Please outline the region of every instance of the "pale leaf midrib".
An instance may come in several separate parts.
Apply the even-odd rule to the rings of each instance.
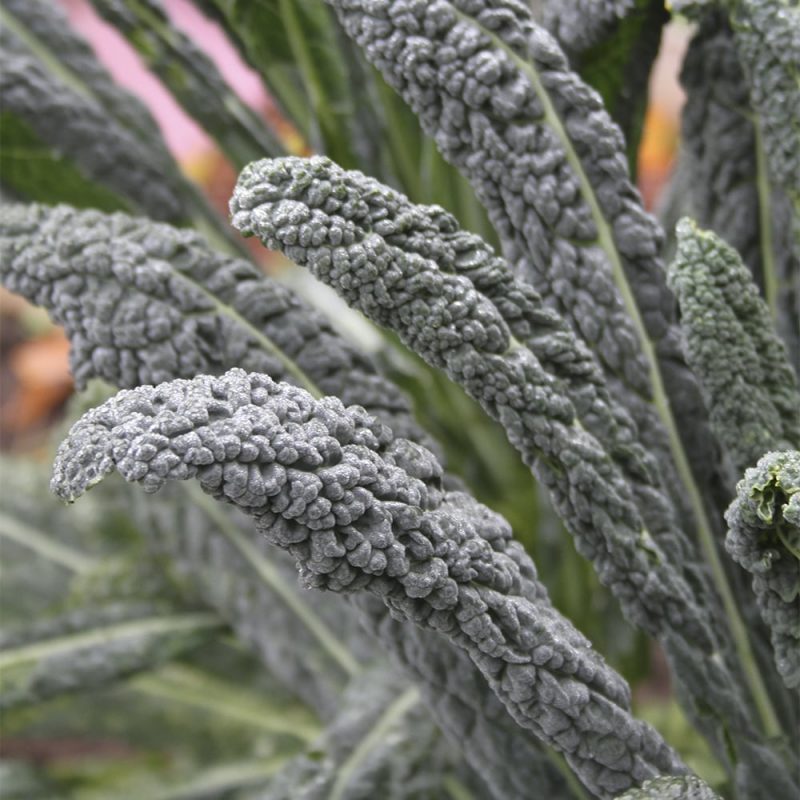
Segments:
[[[420,692],[415,686],[406,690],[392,703],[385,710],[345,761],[341,765],[337,771],[336,779],[329,795],[329,800],[345,800],[349,781],[369,755],[378,746],[385,735],[391,730],[392,726],[400,720],[420,701]]]
[[[0,654],[0,670],[8,669],[32,662],[62,655],[95,646],[101,646],[129,639],[151,636],[186,633],[222,627],[223,623],[216,615],[207,613],[189,613],[157,617],[149,617],[115,623],[107,623],[88,631],[82,631],[54,637],[46,640],[19,646]]]

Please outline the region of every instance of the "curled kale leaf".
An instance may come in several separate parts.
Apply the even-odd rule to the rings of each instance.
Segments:
[[[398,389],[374,372],[373,366],[332,331],[328,323],[287,289],[264,276],[249,263],[213,252],[199,235],[145,220],[60,207],[6,206],[0,224],[0,273],[6,286],[45,307],[66,329],[71,341],[73,371],[81,385],[96,375],[122,388],[200,373],[217,374],[240,363],[359,403],[388,423],[397,434],[429,445]],[[304,643],[296,652],[272,633],[268,621],[292,617],[264,582],[265,571],[280,581],[280,574],[256,548],[249,547],[236,521],[213,514],[214,505],[203,510],[215,520],[214,526],[183,497],[175,497],[172,508],[163,503],[144,510],[143,530],[153,531],[157,549],[169,555],[183,575],[275,672],[288,682],[299,675],[305,699],[324,714],[330,714],[340,673],[334,665],[318,675],[301,661],[314,639],[297,633]],[[476,668],[447,641],[393,626],[384,605],[358,611],[403,668],[410,670],[449,736],[462,747],[499,799],[535,783],[563,794],[563,780],[529,732],[520,730],[482,681]],[[341,636],[347,621],[341,613],[322,624]],[[512,749],[519,755],[512,770],[500,757]],[[237,579],[217,580],[215,571]],[[498,755],[490,764],[485,758],[487,751]],[[483,709],[495,707],[497,711],[485,717]],[[154,329],[147,324],[150,318],[160,321]],[[286,629],[298,629],[295,620]]]
[[[788,361],[784,344],[774,332],[769,311],[737,253],[711,232],[700,231],[690,220],[682,220],[677,227],[678,251],[669,273],[670,284],[678,297],[686,339],[687,358],[698,376],[705,394],[713,428],[736,472],[741,472],[767,450],[800,444],[800,395],[795,374]]]
[[[702,444],[708,440],[702,405],[693,377],[684,364],[660,261],[661,232],[644,210],[628,176],[622,136],[605,111],[599,97],[569,69],[566,58],[550,35],[535,24],[526,5],[510,0],[485,5],[462,0],[416,3],[405,0],[371,3],[364,0],[331,0],[345,29],[419,117],[424,130],[433,137],[443,155],[468,178],[500,236],[504,254],[520,276],[531,282],[548,302],[556,307],[596,354],[619,400],[628,408],[649,445],[670,460],[652,401],[654,387],[663,413],[667,413],[664,392],[668,390],[671,404],[690,424],[681,431],[704,482],[713,471],[713,452]]]
[[[645,573],[662,557],[648,533],[640,537],[641,520],[629,486],[615,468],[601,444],[577,421],[575,408],[565,386],[545,369],[562,353],[587,363],[573,339],[566,339],[545,309],[538,319],[539,298],[508,282],[491,284],[481,291],[483,274],[476,269],[474,285],[466,266],[456,269],[457,256],[448,259],[447,240],[429,237],[426,245],[401,230],[414,217],[401,206],[396,223],[383,212],[371,219],[368,205],[379,206],[376,187],[358,173],[343,174],[324,158],[260,161],[243,171],[231,204],[234,226],[247,235],[256,233],[266,246],[280,250],[333,288],[350,304],[378,323],[389,327],[430,364],[443,369],[504,426],[510,440],[530,466],[535,465],[556,498],[556,503],[584,553],[594,561],[603,580],[615,586],[632,618],[654,631],[664,610],[664,598],[652,602],[640,592],[625,593],[621,587],[629,580],[614,563],[624,549]],[[606,531],[581,510],[585,505],[596,509],[606,504],[612,522]],[[466,264],[488,260],[487,253],[473,244],[466,252]],[[679,606],[687,590],[674,584],[667,594]],[[629,528],[629,537],[611,536],[615,524]],[[513,337],[507,316],[531,349]],[[573,462],[571,453],[580,454],[580,469]],[[522,305],[509,307],[514,296]],[[515,325],[521,308],[526,315]],[[568,372],[562,367],[554,368],[559,375]]]
[[[715,624],[716,602],[704,594],[703,582],[683,580],[684,564],[670,560],[675,549],[658,545],[663,533],[672,542],[669,525],[649,531],[641,516],[631,486],[600,442],[580,422],[563,383],[553,377],[527,347],[513,337],[503,314],[463,271],[453,274],[439,268],[435,260],[391,242],[392,222],[369,223],[368,203],[359,204],[326,160],[310,160],[286,159],[253,163],[242,174],[231,204],[234,226],[247,235],[256,233],[266,246],[280,250],[334,288],[350,305],[395,332],[433,366],[443,369],[503,425],[510,441],[542,480],[582,554],[591,560],[602,582],[610,586],[629,619],[664,642],[696,712],[723,742],[720,720],[728,718],[744,750],[758,733],[748,721],[739,681],[724,659],[714,661],[715,676],[698,672],[695,665],[714,651],[730,655],[725,629]],[[364,177],[350,173],[356,183]],[[434,256],[439,246],[429,245]],[[714,708],[711,716],[701,709]]]
[[[335,393],[347,403],[359,402],[390,425],[398,434],[430,445],[429,437],[416,425],[401,390],[376,373],[372,363],[332,331],[329,323],[288,289],[265,276],[250,263],[215,252],[199,234],[123,214],[108,215],[95,211],[78,211],[66,206],[4,205],[0,229],[0,275],[6,287],[47,308],[55,321],[63,325],[70,339],[72,372],[79,387],[95,376],[121,388],[222,372],[236,365],[298,383],[318,395]]]
[[[252,542],[247,518],[209,500],[190,483],[166,488],[161,502],[132,503],[139,527],[155,555],[169,558],[177,573],[223,618],[285,687],[299,696],[324,719],[334,718],[341,701],[342,679],[349,677],[356,684],[365,664],[374,659],[372,640],[359,635],[361,626],[377,638],[386,653],[412,680],[441,730],[484,781],[492,798],[523,797],[531,785],[543,786],[553,798],[572,797],[563,776],[533,733],[518,727],[465,653],[438,635],[394,620],[384,602],[365,594],[350,595],[353,614],[342,604],[333,604],[321,593],[304,591],[297,584],[293,559],[262,541]],[[403,693],[409,686],[397,683],[394,690]],[[512,766],[505,762],[511,752],[515,756]],[[187,492],[165,491],[181,488]]]
[[[306,391],[236,369],[224,376],[199,378],[125,391],[83,417],[73,428],[55,460],[52,489],[64,499],[73,500],[114,469],[153,492],[169,481],[196,478],[205,491],[255,516],[258,531],[294,556],[306,585],[341,592],[367,591],[381,598],[394,614],[440,633],[465,650],[517,721],[561,752],[585,784],[603,798],[664,772],[679,774],[686,769],[652,729],[629,716],[629,688],[549,602],[533,566],[503,520],[459,493],[441,489],[441,468],[431,453],[406,440],[394,438],[389,430],[357,406],[346,409],[337,398],[313,399]]]
[[[358,172],[342,170],[330,160],[320,157],[311,159],[286,159],[274,162],[266,161],[251,165],[240,177],[231,206],[234,226],[246,233],[253,231],[263,236],[267,233],[265,218],[270,202],[280,199],[298,201],[319,212],[318,219],[340,217],[353,223],[356,236],[378,235],[392,251],[419,258],[419,263],[448,275],[467,278],[477,295],[491,302],[508,328],[509,340],[525,346],[551,375],[559,379],[582,424],[605,446],[630,482],[639,500],[639,507],[658,536],[660,545],[673,549],[677,561],[687,560],[685,553],[691,546],[671,524],[672,507],[660,484],[662,477],[652,455],[641,445],[636,427],[629,415],[614,402],[603,375],[586,345],[528,283],[514,278],[506,263],[478,236],[462,230],[452,216],[439,207],[413,204],[403,195]],[[290,256],[291,235],[274,243]],[[362,308],[373,320],[386,321],[371,308]],[[402,336],[408,336],[410,328],[392,326]],[[455,344],[458,328],[452,332]]]
[[[755,467],[747,470],[737,488],[737,496],[726,514],[729,529],[725,542],[726,548],[733,559],[753,575],[753,588],[762,616],[771,629],[776,667],[788,688],[800,688],[800,451],[768,452]]]
[[[701,225],[711,229],[740,253],[767,301],[778,331],[786,343],[793,368],[800,374],[800,271],[796,268],[800,257],[800,236],[793,229],[791,200],[777,178],[770,176],[765,160],[763,139],[751,104],[745,73],[740,61],[733,30],[725,13],[717,9],[703,16],[698,31],[692,40],[682,69],[681,80],[688,96],[682,115],[682,143],[681,164],[687,175],[684,198],[688,199],[691,216]]]

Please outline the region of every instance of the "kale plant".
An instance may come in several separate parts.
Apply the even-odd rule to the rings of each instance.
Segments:
[[[110,759],[90,769],[5,756],[0,765],[8,797],[443,798],[637,798],[789,800],[800,793],[800,390],[800,6],[796,0],[637,0],[524,2],[508,0],[194,0],[258,72],[293,134],[273,129],[239,100],[211,62],[155,0],[91,0],[97,11],[123,34],[239,173],[226,221],[175,165],[146,109],[113,81],[51,1],[2,0],[0,275],[6,288],[45,308],[69,336],[76,396],[45,499],[42,469],[6,460],[0,523],[4,572],[0,702],[7,736],[120,737],[141,759]],[[646,212],[633,182],[650,71],[671,12],[695,26],[681,77],[687,93],[680,156],[661,223]],[[652,719],[630,693],[656,644],[667,660],[683,728]],[[298,265],[284,281],[260,270],[239,233]]]

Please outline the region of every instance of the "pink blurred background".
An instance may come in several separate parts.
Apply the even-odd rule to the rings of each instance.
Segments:
[[[135,93],[149,106],[159,125],[172,152],[181,160],[194,157],[214,147],[209,138],[202,130],[180,107],[155,76],[147,71],[135,51],[117,31],[98,17],[87,0],[57,0],[67,12],[73,26],[90,41],[98,56],[118,83]],[[187,0],[165,0],[164,7],[174,23],[207,52],[229,84],[246,103],[261,110],[268,105],[268,97],[258,76],[244,63],[217,25],[206,18]]]
[[[68,344],[61,330],[50,325],[44,313],[31,307],[20,298],[0,290],[0,339],[3,345],[0,360],[0,448],[29,451],[39,448],[73,387],[67,363]],[[167,143],[187,174],[199,183],[223,214],[236,173],[202,129],[187,115],[158,80],[143,65],[137,53],[118,32],[98,17],[87,0],[55,0],[65,9],[74,28],[89,41],[116,81],[139,96],[152,111]],[[684,98],[677,76],[690,33],[686,26],[668,25],[652,80],[650,102],[639,158],[639,185],[647,206],[652,209],[670,173],[678,140],[678,120]],[[286,132],[286,125],[271,102],[259,77],[245,64],[217,25],[200,14],[188,0],[162,0],[171,20],[207,53],[234,91],[248,104]],[[258,248],[259,259],[264,259],[264,251]]]

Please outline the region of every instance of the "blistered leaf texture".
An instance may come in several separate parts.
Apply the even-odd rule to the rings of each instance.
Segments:
[[[263,236],[267,230],[263,224],[271,200],[281,199],[303,202],[313,213],[316,208],[331,219],[338,218],[351,222],[359,235],[380,237],[390,249],[442,273],[468,279],[477,296],[490,302],[507,326],[511,338],[528,348],[545,370],[560,381],[581,422],[609,452],[629,480],[638,497],[640,509],[662,546],[672,548],[678,561],[686,560],[687,541],[671,541],[682,538],[674,525],[670,501],[661,485],[663,473],[639,441],[638,431],[631,417],[613,400],[603,374],[586,345],[528,283],[515,278],[504,259],[498,256],[480,237],[460,229],[455,219],[440,207],[413,204],[405,196],[356,171],[345,171],[326,158],[312,158],[253,163],[239,179],[231,205],[234,226],[247,233],[254,231]],[[293,238],[289,233],[274,245],[284,250]],[[451,316],[456,309],[451,305],[448,310]],[[312,219],[302,225],[314,226]]]
[[[95,376],[121,388],[222,372],[236,365],[296,382],[365,406],[401,435],[429,444],[429,439],[414,421],[407,401],[398,388],[376,373],[371,363],[333,331],[328,322],[285,287],[269,279],[248,262],[218,253],[197,233],[122,214],[108,215],[94,211],[78,211],[67,206],[5,205],[0,220],[0,276],[5,287],[48,309],[54,320],[64,326],[71,343],[71,369],[79,387]]]
[[[636,0],[567,0],[563,2],[552,0],[546,3],[542,16],[542,23],[555,37],[567,55],[580,54],[597,44],[607,37],[622,18],[634,8]]]
[[[543,795],[561,800],[574,797],[575,793],[545,747],[532,731],[517,724],[464,650],[431,631],[404,623],[393,616],[377,596],[360,594],[351,597],[359,609],[366,626],[409,677],[444,734],[461,751],[472,770],[480,776],[486,787],[478,796],[486,795],[499,800],[528,797],[531,786],[539,787]]]
[[[733,559],[753,575],[753,588],[762,616],[771,629],[776,666],[788,688],[800,688],[800,451],[768,452],[754,468],[747,469],[737,488],[737,496],[725,515],[729,528],[725,543],[726,549]]]
[[[378,639],[383,649],[412,680],[439,727],[486,783],[487,796],[501,800],[525,796],[531,785],[543,786],[553,797],[570,797],[563,777],[533,733],[518,726],[464,652],[438,635],[394,620],[384,602],[365,594],[351,595],[353,610],[340,603],[332,604],[326,595],[298,587],[293,559],[264,542],[251,542],[248,519],[221,506],[215,516],[190,493],[174,491],[186,485],[166,487],[161,496],[133,506],[138,524],[156,557],[169,558],[177,574],[224,619],[277,679],[326,720],[332,718],[341,702],[342,680],[349,673],[319,637],[319,625],[332,635],[358,669],[375,659],[374,643],[361,632],[361,625]],[[408,688],[397,683],[397,692]]]
[[[333,177],[327,162],[314,158],[256,162],[243,171],[231,202],[233,225],[246,235],[257,235],[267,247],[281,251],[335,289],[352,306],[393,331],[429,363],[444,370],[501,423],[513,444],[547,487],[558,512],[575,538],[579,551],[592,561],[601,581],[610,586],[630,620],[664,641],[672,658],[685,666],[687,693],[702,708],[712,707],[717,718],[736,720],[732,727],[745,743],[758,736],[748,721],[739,681],[721,658],[713,661],[715,673],[698,674],[693,665],[714,651],[727,653],[726,631],[713,623],[716,604],[701,593],[703,585],[683,579],[684,563],[671,561],[675,548],[661,547],[641,516],[630,484],[602,445],[577,419],[574,406],[562,382],[553,377],[531,351],[511,335],[508,322],[495,304],[462,272],[451,273],[439,268],[435,260],[391,241],[391,223],[370,225],[357,201],[339,202],[349,190]]]
[[[714,431],[738,474],[755,461],[767,450],[798,445],[800,441],[800,395],[795,374],[788,361],[785,346],[774,331],[769,311],[737,253],[713,233],[700,230],[686,218],[677,226],[678,250],[669,272],[669,281],[678,298],[681,309],[681,322],[685,332],[687,358],[701,382]]]
[[[597,230],[578,178],[555,131],[545,123],[545,107],[534,83],[517,62],[536,54],[551,70],[553,82],[575,80],[574,92],[581,90],[553,41],[530,20],[522,4],[504,3],[493,9],[480,4],[441,2],[418,4],[400,1],[388,3],[334,2],[345,27],[393,86],[399,90],[447,158],[463,170],[475,187],[503,241],[506,255],[526,279],[574,320],[577,330],[617,369],[627,370],[626,379],[646,393],[646,370],[636,349],[636,336],[617,293],[601,248],[596,244]],[[610,124],[604,152],[596,154],[612,167],[620,135]],[[584,332],[579,325],[590,317],[595,327]],[[588,247],[575,247],[566,240],[591,242]],[[588,313],[589,291],[593,309]]]
[[[551,36],[535,24],[526,5],[512,0],[488,4],[463,0],[422,3],[409,0],[330,0],[348,33],[411,107],[446,159],[459,168],[472,184],[502,241],[504,253],[517,272],[565,316],[598,357],[619,398],[629,410],[646,438],[656,423],[651,400],[650,367],[641,350],[646,338],[653,341],[673,406],[681,410],[694,428],[687,437],[698,460],[708,460],[710,452],[696,445],[706,439],[701,401],[693,379],[682,360],[671,304],[658,256],[662,236],[629,180],[621,133],[605,112],[599,96],[570,71],[565,57]]]
[[[635,175],[647,101],[651,69],[659,50],[663,26],[669,21],[670,16],[663,0],[548,0],[542,16],[542,25],[554,35],[575,71],[601,94],[604,106],[624,133],[630,172]]]
[[[793,229],[791,201],[777,179],[771,180],[761,155],[763,142],[755,126],[746,77],[737,52],[733,31],[724,12],[718,9],[703,16],[699,29],[692,40],[680,76],[688,97],[681,116],[682,159],[687,178],[683,198],[689,201],[690,214],[701,225],[712,229],[739,253],[772,306],[777,330],[787,344],[790,360],[796,372],[800,375],[800,238]]]
[[[197,234],[129,217],[38,206],[6,207],[0,226],[0,273],[6,286],[45,306],[66,328],[71,340],[73,370],[80,383],[98,375],[122,388],[205,372],[214,374],[240,363],[282,378],[295,379],[285,363],[252,337],[261,331],[326,391],[365,406],[390,424],[394,432],[426,442],[397,389],[374,373],[370,363],[344,343],[321,317],[280,284],[268,280],[248,263],[215,254]],[[259,565],[236,545],[237,520],[225,519],[218,530],[181,495],[168,503],[154,503],[141,510],[143,530],[153,531],[154,548],[172,559],[178,570],[257,653],[266,665],[324,717],[332,713],[342,674],[274,591],[259,576]],[[404,668],[411,671],[453,741],[457,742],[481,771],[498,799],[523,794],[531,782],[560,791],[564,782],[531,733],[519,729],[467,658],[440,637],[398,629],[381,602],[362,613],[369,627]],[[352,644],[352,619],[309,596],[305,601],[324,626]],[[163,327],[151,336],[144,322],[150,317],[159,318]],[[502,763],[502,755],[513,750],[518,756],[513,770]],[[274,635],[275,629],[294,630],[293,641]],[[291,575],[283,575],[285,589],[294,595]],[[233,530],[233,538],[221,535],[221,529]],[[326,667],[321,672],[310,668],[315,662]]]
[[[581,552],[593,561],[602,580],[612,586],[632,619],[654,632],[665,625],[665,602],[699,641],[708,635],[696,626],[696,612],[678,611],[688,600],[687,590],[673,570],[663,564],[660,550],[648,533],[642,534],[643,524],[629,485],[612,462],[602,445],[577,421],[575,408],[563,384],[546,371],[541,360],[514,338],[504,315],[486,293],[479,292],[464,269],[454,274],[439,268],[436,261],[391,238],[391,223],[372,226],[357,203],[339,203],[336,194],[346,192],[346,186],[333,181],[328,162],[316,158],[256,162],[242,173],[231,203],[233,225],[243,233],[257,235],[268,248],[279,249],[333,288],[350,304],[379,324],[392,329],[430,364],[443,369],[503,425],[512,444],[545,481],[564,520],[577,539]],[[603,507],[608,526],[598,524],[597,512]],[[504,291],[495,294],[502,309],[508,302]],[[641,572],[641,581],[630,572],[634,563]],[[543,337],[542,349],[559,340]],[[663,579],[645,580],[655,570]]]
[[[382,598],[393,613],[444,635],[466,651],[517,721],[563,753],[584,784],[604,798],[663,772],[681,773],[685,768],[653,730],[629,716],[629,688],[592,649],[590,645],[551,605],[530,561],[503,520],[459,493],[441,490],[441,468],[429,450],[399,438],[356,405],[346,409],[337,398],[313,399],[306,391],[234,369],[222,377],[206,377],[125,391],[83,417],[73,428],[55,460],[52,489],[71,501],[114,469],[153,492],[172,480],[198,479],[203,490],[250,513],[270,542],[291,552],[307,585],[339,592],[363,590]]]
[[[800,214],[800,131],[797,124],[800,114],[800,86],[797,81],[800,70],[800,7],[795,0],[737,0],[732,6],[732,19],[737,47],[748,78],[752,105],[758,113],[772,176],[794,199],[796,213]],[[795,233],[800,236],[800,228],[796,222]]]

